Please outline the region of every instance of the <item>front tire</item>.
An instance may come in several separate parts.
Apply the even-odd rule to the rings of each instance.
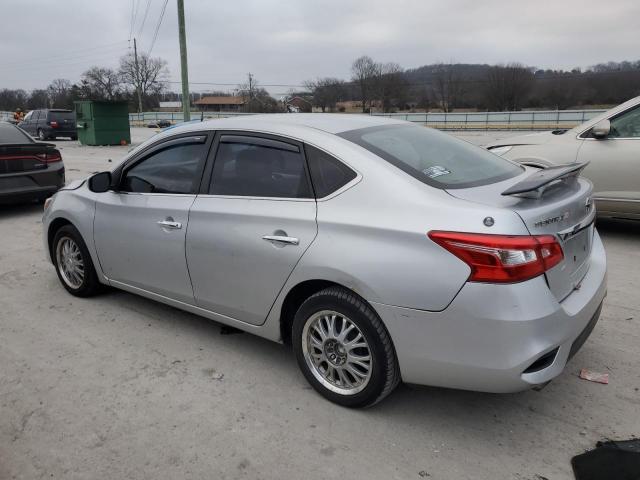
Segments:
[[[85,297],[97,294],[102,289],[86,245],[77,229],[71,225],[66,225],[57,230],[51,246],[53,262],[59,279],[66,290],[74,296]]]
[[[330,287],[311,296],[301,305],[294,319],[292,329],[292,342],[298,365],[313,388],[330,401],[346,407],[370,407],[390,394],[400,381],[400,374],[397,360],[390,336],[376,312],[362,299],[353,293],[341,287]]]

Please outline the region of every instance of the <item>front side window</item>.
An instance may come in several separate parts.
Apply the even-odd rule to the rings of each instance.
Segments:
[[[133,166],[124,173],[120,190],[124,192],[147,193],[193,194],[197,191],[205,158],[205,145],[201,143],[191,143],[172,146],[154,153]]]
[[[640,105],[631,110],[625,112],[610,120],[611,128],[608,136],[611,138],[636,138],[640,137]]]
[[[266,197],[285,198],[308,198],[312,197],[302,155],[297,149],[282,149],[272,146],[240,142],[224,142],[220,143],[215,159],[209,194],[217,195]]]
[[[372,127],[344,132],[338,135],[361,146],[387,161],[422,182],[437,188],[447,189],[472,187],[494,183],[514,177],[522,173],[524,168],[481,148],[438,131],[420,126],[412,125],[391,125],[387,126]]]

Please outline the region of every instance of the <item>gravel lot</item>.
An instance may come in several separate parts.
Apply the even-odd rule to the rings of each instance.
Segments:
[[[289,349],[247,334],[221,335],[219,324],[127,293],[112,291],[94,299],[75,299],[60,286],[52,266],[46,261],[41,242],[41,205],[0,207],[0,479],[106,479],[250,478],[361,479],[560,479],[573,478],[569,459],[605,438],[625,439],[640,434],[640,327],[640,223],[608,222],[599,225],[609,257],[609,292],[599,325],[564,374],[541,391],[501,395],[403,386],[376,408],[358,411],[343,409],[325,401],[306,384]],[[59,141],[70,181],[110,167],[126,153],[128,147],[82,147],[71,141]],[[610,374],[609,386],[580,380],[576,374],[583,367]],[[465,133],[466,138],[482,145],[501,134]],[[153,134],[152,130],[134,129],[134,144]]]

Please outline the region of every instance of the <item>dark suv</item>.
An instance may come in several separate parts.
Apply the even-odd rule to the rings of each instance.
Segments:
[[[21,128],[31,135],[41,140],[54,139],[58,137],[69,137],[75,141],[77,138],[76,121],[75,112],[71,110],[59,109],[40,109],[33,110],[27,114],[19,126]]]

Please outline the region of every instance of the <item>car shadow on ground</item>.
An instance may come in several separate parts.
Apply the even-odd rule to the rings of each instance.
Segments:
[[[617,219],[598,219],[596,223],[596,227],[601,234],[607,236],[615,236],[619,237],[640,235],[640,221]]]
[[[493,394],[434,387],[429,387],[401,384],[390,396],[374,407],[366,410],[373,416],[391,417],[408,425],[414,425],[417,418],[424,417],[425,421],[436,414],[443,420],[457,424],[468,421],[480,426],[490,420],[500,423],[508,421],[511,415],[518,416],[536,403],[536,399],[546,402],[538,392],[531,391],[512,394]],[[300,382],[300,387],[311,392],[315,401],[327,402],[311,390],[299,369],[290,346],[282,345],[248,333],[233,335],[222,335],[223,324],[126,292],[113,289],[100,296],[102,301],[135,311],[164,325],[169,330],[180,329],[182,335],[193,338],[202,345],[209,345],[212,352],[216,352],[216,346],[223,342],[232,349],[239,359],[252,358],[258,363],[268,362],[271,368],[290,378],[294,382]],[[138,320],[144,323],[148,319],[142,318]],[[357,410],[344,409],[345,412]],[[495,420],[500,415],[502,420]]]

